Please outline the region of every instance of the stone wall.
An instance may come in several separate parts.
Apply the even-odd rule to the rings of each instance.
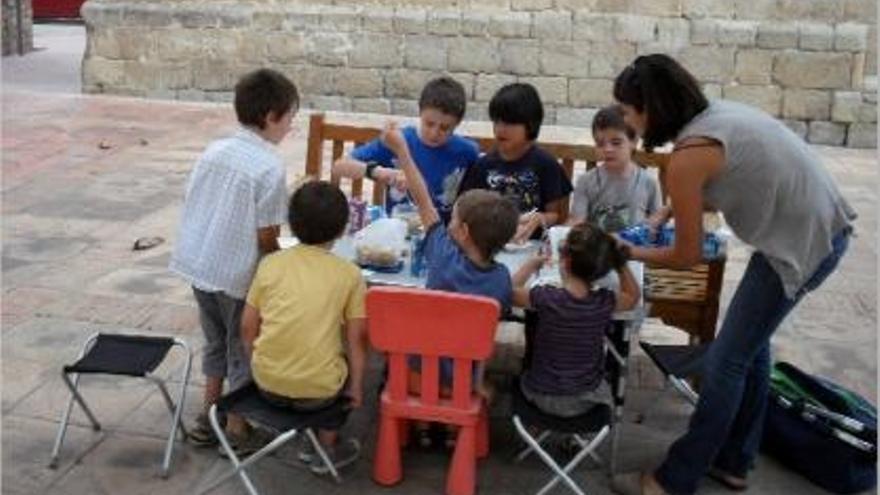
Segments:
[[[319,109],[415,115],[418,93],[429,78],[446,72],[465,84],[471,101],[466,119],[485,120],[487,101],[500,85],[519,80],[536,85],[547,107],[547,123],[588,127],[596,107],[610,102],[613,77],[638,54],[665,52],[676,57],[702,81],[707,94],[751,103],[786,121],[794,130],[813,143],[867,147],[876,147],[876,2],[872,0],[471,0],[462,2],[411,0],[400,6],[388,1],[366,4],[352,0],[331,2],[211,2],[184,0],[162,2],[90,0],[83,11],[89,35],[83,74],[85,91],[186,99],[229,100],[237,76],[258,66],[271,66],[288,74],[303,92],[305,106]]]
[[[32,5],[31,0],[3,0],[2,5],[2,56],[14,54],[21,55],[33,50],[32,11]]]

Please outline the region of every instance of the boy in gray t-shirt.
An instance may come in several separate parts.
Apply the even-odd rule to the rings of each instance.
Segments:
[[[646,221],[653,223],[651,218],[663,214],[657,181],[653,176],[632,161],[632,155],[637,142],[635,131],[625,124],[620,106],[614,105],[601,109],[594,119],[592,127],[593,136],[602,164],[578,178],[574,189],[570,223],[578,223],[586,220],[609,232],[615,232],[634,224]]]

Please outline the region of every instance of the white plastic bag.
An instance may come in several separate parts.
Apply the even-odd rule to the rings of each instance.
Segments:
[[[355,235],[355,242],[356,260],[359,265],[366,265],[380,267],[393,267],[399,264],[408,245],[406,241],[407,223],[403,220],[392,218],[383,218],[373,222]]]

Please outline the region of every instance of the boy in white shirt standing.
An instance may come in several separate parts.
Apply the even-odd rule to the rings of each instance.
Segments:
[[[281,73],[268,69],[260,69],[243,76],[236,85],[234,106],[241,127],[231,136],[217,140],[210,144],[197,162],[189,177],[180,227],[169,268],[191,283],[199,309],[201,325],[205,336],[202,369],[207,378],[202,412],[189,432],[194,443],[213,446],[217,440],[207,420],[207,410],[222,395],[224,378],[228,380],[230,391],[250,381],[250,366],[241,343],[240,324],[244,301],[260,257],[279,249],[277,238],[287,213],[286,171],[276,146],[291,131],[291,120],[298,109],[299,97],[295,85]],[[236,452],[245,457],[259,448],[258,440],[242,417],[230,414],[227,418],[226,428]]]

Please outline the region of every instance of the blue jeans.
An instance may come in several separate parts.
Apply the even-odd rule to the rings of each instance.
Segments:
[[[769,384],[770,362],[770,338],[781,322],[806,293],[817,288],[836,267],[848,245],[851,229],[847,228],[833,239],[833,249],[793,298],[786,297],[781,280],[762,253],[757,252],[752,255],[742,280],[734,295],[717,338],[710,347],[698,402],[686,433],[672,444],[663,463],[655,473],[656,479],[668,494],[687,495],[695,492],[699,481],[711,465],[736,476],[744,477],[753,462],[760,444]]]

